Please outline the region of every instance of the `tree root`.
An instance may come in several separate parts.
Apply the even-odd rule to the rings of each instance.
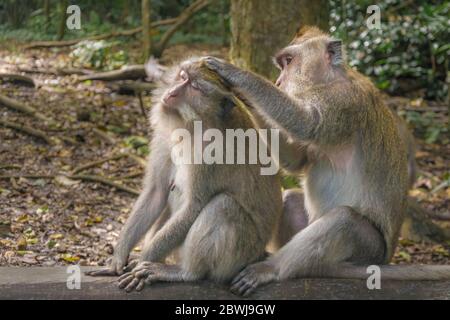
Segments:
[[[50,123],[56,123],[52,119],[47,117],[40,114],[38,110],[32,107],[26,105],[16,100],[10,98],[6,96],[0,95],[0,103],[8,108],[31,116],[39,120],[44,121]]]
[[[50,145],[55,145],[60,143],[59,139],[56,138],[50,137],[44,132],[40,130],[32,128],[22,124],[19,124],[12,122],[0,119],[0,125],[16,130],[41,139]]]
[[[34,80],[30,77],[18,74],[6,73],[1,73],[0,75],[0,79],[2,79],[4,81],[8,81],[13,83],[24,84],[27,86],[33,87],[36,88],[37,86]]]

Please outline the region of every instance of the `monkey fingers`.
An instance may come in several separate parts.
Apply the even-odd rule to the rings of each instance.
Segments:
[[[229,63],[223,60],[213,57],[209,56],[204,58],[204,61],[207,68],[215,72],[226,81],[229,81],[230,76],[233,72],[240,71],[236,67]]]
[[[133,270],[138,264],[139,263],[139,259],[132,259],[127,265],[124,269],[124,272],[129,272]]]
[[[243,296],[247,296],[251,294],[256,288],[263,284],[273,281],[275,278],[275,274],[272,266],[265,262],[261,262],[247,267],[236,276],[232,281],[230,290],[235,294]]]

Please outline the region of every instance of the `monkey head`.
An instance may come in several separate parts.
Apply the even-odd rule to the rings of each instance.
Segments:
[[[337,40],[316,28],[302,28],[298,33],[290,45],[278,52],[274,58],[274,62],[281,72],[275,84],[282,90],[294,95],[298,89],[304,90],[306,87],[329,82],[335,80],[340,74],[344,66],[342,44],[340,40]]]
[[[167,75],[164,80],[165,86],[164,90],[160,93],[160,107],[162,112],[178,116],[185,121],[203,120],[216,118],[220,120],[229,110],[235,106],[236,99],[227,87],[223,80],[215,73],[208,69],[201,58],[193,58],[185,61],[173,68]]]

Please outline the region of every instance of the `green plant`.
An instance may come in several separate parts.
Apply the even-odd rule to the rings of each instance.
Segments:
[[[93,41],[85,40],[73,46],[73,50],[70,54],[70,56],[73,60],[73,65],[89,68],[93,68],[105,70],[111,70],[119,68],[126,64],[128,58],[125,52],[122,50],[115,51],[113,49],[117,42],[109,42],[104,40],[98,41]]]
[[[415,111],[408,111],[400,113],[405,116],[407,122],[411,124],[414,128],[417,134],[423,137],[427,143],[434,143],[440,140],[443,144],[448,143],[448,138],[446,138],[448,131],[447,126],[441,121],[439,121],[437,113],[432,112],[428,112],[422,113]]]
[[[381,19],[381,29],[369,29],[366,25],[366,8],[373,3],[367,0],[351,1],[343,1],[331,0],[331,32],[341,38],[348,44],[347,48],[349,64],[374,79],[378,87],[391,93],[401,94],[424,88],[424,98],[444,100],[448,93],[448,88],[445,82],[448,66],[448,59],[450,52],[450,45],[447,41],[450,37],[450,22],[448,18],[450,11],[450,1],[418,0],[407,3],[400,0],[387,0],[376,3],[380,7]]]

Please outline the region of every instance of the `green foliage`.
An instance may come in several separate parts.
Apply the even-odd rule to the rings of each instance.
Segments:
[[[298,182],[298,177],[287,175],[283,175],[281,183],[283,188],[286,189],[298,188],[300,185],[299,180]]]
[[[405,111],[400,113],[400,115],[404,116],[407,122],[411,124],[415,129],[418,136],[422,136],[425,140],[425,142],[430,143],[440,142],[443,144],[449,144],[448,129],[446,125],[436,117],[440,116],[433,112],[428,112],[422,113],[415,111]]]
[[[425,97],[431,99],[445,99],[448,89],[445,80],[447,74],[450,45],[448,41],[450,37],[450,20],[448,19],[450,11],[450,2],[417,0],[407,4],[401,0],[387,0],[375,3],[381,8],[381,29],[375,29],[369,30],[366,25],[366,20],[369,16],[366,12],[367,8],[374,1],[364,0],[347,2],[331,0],[331,31],[338,37],[342,38],[348,45],[348,63],[374,79],[379,88],[392,93],[400,94],[420,88],[426,88]],[[410,86],[405,88],[405,83]]]
[[[131,147],[136,150],[138,155],[142,156],[146,156],[148,155],[150,151],[148,146],[149,142],[147,138],[140,136],[131,136],[125,139],[125,144],[130,147]]]
[[[112,70],[117,69],[126,64],[128,58],[125,52],[122,50],[115,51],[113,49],[117,42],[109,42],[104,40],[96,41],[85,40],[73,46],[73,50],[70,54],[70,56],[73,60],[73,64],[78,67],[102,69],[103,70]]]

